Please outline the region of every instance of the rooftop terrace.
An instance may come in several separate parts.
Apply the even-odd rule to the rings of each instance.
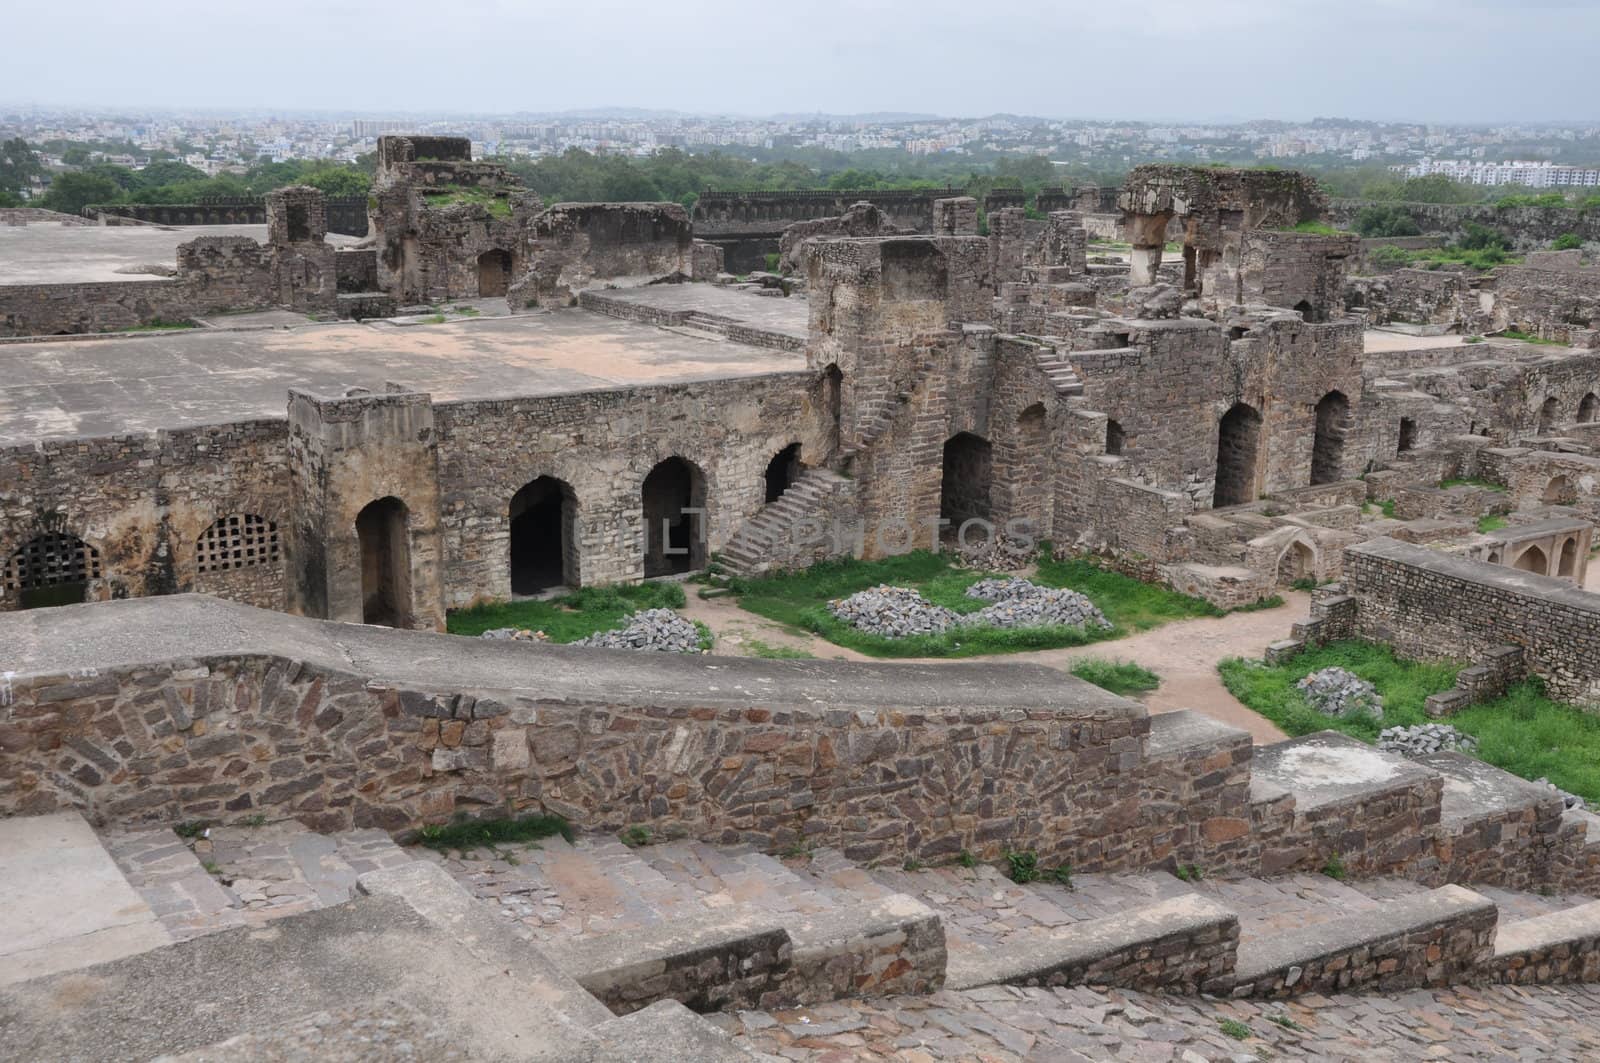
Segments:
[[[17,226],[0,225],[0,286],[35,284],[147,281],[155,276],[147,272],[127,272],[150,264],[175,267],[177,246],[200,237],[247,237],[265,244],[269,233],[266,225],[220,225],[177,227],[153,226],[66,226],[46,222]],[[334,247],[355,244],[359,238],[329,233],[327,239]]]

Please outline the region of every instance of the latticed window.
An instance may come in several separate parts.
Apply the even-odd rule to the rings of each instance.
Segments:
[[[69,584],[80,584],[100,577],[100,559],[97,551],[77,537],[62,533],[46,533],[27,542],[12,555],[5,569],[6,589],[12,592],[24,592]]]
[[[199,573],[231,570],[278,562],[280,558],[279,534],[276,523],[254,514],[238,514],[219,518],[202,534],[197,544]]]

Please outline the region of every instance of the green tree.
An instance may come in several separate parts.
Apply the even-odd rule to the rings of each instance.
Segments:
[[[86,172],[67,172],[55,177],[39,203],[46,208],[70,214],[79,214],[84,207],[91,204],[115,203],[122,198],[122,189],[110,177]]]
[[[1583,247],[1583,239],[1576,233],[1564,233],[1556,238],[1552,245],[1552,249],[1557,251],[1579,249]]]
[[[363,196],[369,193],[372,179],[370,175],[352,167],[327,167],[305,174],[302,178],[303,182],[319,189],[329,196]]]
[[[1419,235],[1420,230],[1411,215],[1404,208],[1387,206],[1372,206],[1361,209],[1355,220],[1355,228],[1363,237],[1395,237]]]
[[[208,176],[201,170],[180,162],[164,161],[152,163],[134,174],[135,188],[155,188],[183,182],[205,181]]]
[[[12,138],[0,143],[0,192],[18,194],[30,187],[34,178],[43,175],[43,167],[34,151],[23,138]]]

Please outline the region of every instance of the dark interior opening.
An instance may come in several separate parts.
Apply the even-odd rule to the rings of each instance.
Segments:
[[[976,435],[963,432],[951,437],[944,446],[941,483],[940,516],[955,525],[970,519],[989,519],[992,512],[990,494],[992,479],[992,448],[988,441]]]
[[[1340,392],[1336,390],[1328,393],[1317,403],[1310,483],[1314,485],[1336,482],[1341,479],[1344,447],[1349,411],[1349,400]]]
[[[1106,425],[1105,448],[1105,453],[1109,455],[1123,455],[1125,442],[1125,431],[1117,420],[1108,420]]]
[[[1216,477],[1213,504],[1217,508],[1244,504],[1254,500],[1257,461],[1262,421],[1260,413],[1246,403],[1236,403],[1221,419],[1219,428]]]
[[[100,561],[98,552],[75,536],[63,533],[47,533],[31,539],[11,555],[5,573],[8,589],[16,596],[20,609],[29,609],[86,602],[89,580],[100,578]]]
[[[1402,418],[1400,422],[1399,433],[1398,450],[1402,452],[1414,449],[1416,441],[1416,422],[1410,418]]]
[[[644,481],[641,491],[644,522],[644,575],[648,577],[685,573],[705,566],[704,514],[685,512],[691,509],[703,510],[705,499],[703,475],[694,464],[675,456],[656,464]]]
[[[363,613],[363,623],[406,628],[412,627],[408,515],[407,507],[399,499],[387,497],[368,504],[358,515],[356,523],[360,549]]]
[[[528,595],[575,582],[569,576],[569,534],[575,503],[570,487],[563,482],[551,477],[540,477],[521,488],[513,497],[509,506],[511,590],[514,594]]]
[[[794,482],[800,471],[800,456],[801,444],[797,442],[789,445],[775,455],[770,461],[765,472],[765,492],[764,501],[769,504],[777,501]]]

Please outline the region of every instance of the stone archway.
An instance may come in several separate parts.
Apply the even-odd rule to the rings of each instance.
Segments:
[[[408,507],[401,500],[391,496],[370,503],[357,515],[356,528],[359,541],[363,623],[402,628],[413,627]]]
[[[1554,431],[1560,415],[1558,399],[1553,396],[1546,399],[1540,407],[1538,419],[1538,430],[1541,435]]]
[[[1276,580],[1279,585],[1290,585],[1299,581],[1316,578],[1316,558],[1314,550],[1302,539],[1294,539],[1279,556],[1277,565]]]
[[[1542,492],[1541,499],[1542,503],[1548,505],[1572,505],[1578,500],[1578,491],[1576,485],[1566,475],[1557,475],[1550,480]]]
[[[1262,415],[1249,404],[1237,403],[1222,418],[1219,425],[1213,507],[1218,508],[1243,504],[1256,500]]]
[[[673,455],[654,466],[641,485],[641,503],[644,522],[643,560],[645,577],[687,573],[705,567],[705,515],[706,492],[704,476],[697,464]]]
[[[16,600],[19,608],[26,609],[80,603],[87,600],[89,582],[101,577],[101,563],[98,551],[76,536],[61,532],[49,532],[31,538],[10,555],[4,571],[6,593]]]
[[[939,516],[955,526],[972,519],[989,520],[992,514],[991,493],[993,462],[991,443],[983,437],[962,431],[946,440],[943,451]]]
[[[1559,555],[1557,576],[1572,578],[1576,576],[1578,557],[1578,545],[1576,537],[1568,537],[1563,544]]]
[[[1583,396],[1578,406],[1577,419],[1578,423],[1591,423],[1600,418],[1600,397],[1593,392],[1589,392]]]
[[[764,504],[770,504],[778,501],[798,477],[802,467],[800,461],[801,443],[794,442],[785,447],[774,455],[769,462],[764,474]]]
[[[577,506],[576,496],[569,483],[549,476],[541,476],[520,488],[509,502],[509,548],[510,584],[513,595],[530,595],[555,587],[578,585],[575,525]]]
[[[1547,575],[1549,570],[1549,560],[1543,549],[1535,545],[1529,547],[1518,556],[1513,566],[1515,569],[1541,575]]]
[[[512,265],[510,253],[500,249],[491,249],[478,256],[477,262],[478,284],[478,296],[483,297],[505,296],[509,287]]]
[[[1317,404],[1315,410],[1315,431],[1313,443],[1310,481],[1312,485],[1333,483],[1343,479],[1343,454],[1349,415],[1349,401],[1342,392],[1335,390],[1326,394]]]

